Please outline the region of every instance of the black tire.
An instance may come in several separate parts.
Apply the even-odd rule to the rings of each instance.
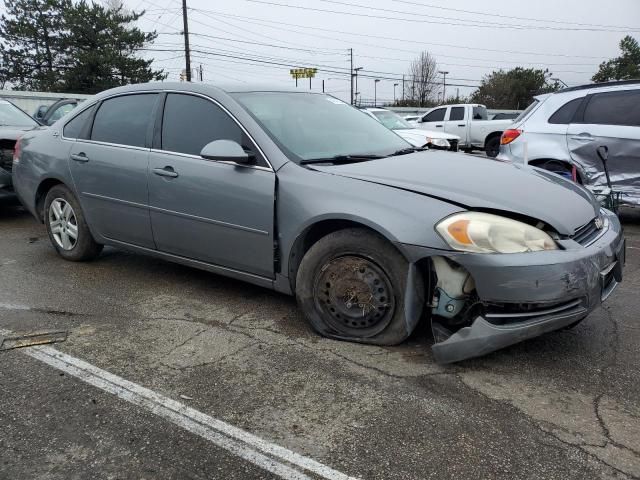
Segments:
[[[56,185],[47,192],[44,204],[43,218],[51,242],[59,255],[65,259],[71,261],[86,261],[91,260],[97,257],[103,249],[103,245],[97,243],[94,239],[89,230],[79,203],[71,191],[65,185]],[[66,249],[54,235],[50,219],[52,202],[65,202],[71,205],[74,223],[72,219],[67,225],[75,227],[77,237],[70,248]]]
[[[488,157],[493,158],[497,157],[499,153],[500,145],[500,136],[496,135],[488,139],[485,145],[485,152]]]
[[[334,232],[322,238],[311,247],[302,260],[296,279],[296,295],[298,303],[313,328],[322,335],[332,338],[378,345],[396,345],[407,339],[412,332],[407,330],[405,318],[405,295],[409,263],[386,239],[365,229],[353,228]],[[418,292],[424,292],[423,278],[419,274],[415,287]],[[412,313],[421,315],[420,311]]]

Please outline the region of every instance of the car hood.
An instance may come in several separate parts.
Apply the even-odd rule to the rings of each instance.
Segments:
[[[430,196],[471,209],[504,211],[526,216],[546,223],[563,235],[573,235],[577,229],[591,221],[599,213],[599,206],[591,194],[579,186],[554,174],[531,167],[507,164],[497,161],[448,152],[428,151],[344,165],[325,166],[313,165],[314,169],[327,173],[380,184],[411,191]]]

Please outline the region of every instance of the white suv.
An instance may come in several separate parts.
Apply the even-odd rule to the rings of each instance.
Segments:
[[[551,94],[541,95],[515,120],[513,126],[502,134],[499,160],[517,163],[525,163],[550,170],[579,182],[592,189],[600,189],[606,186],[606,179],[602,161],[598,155],[598,148],[603,146],[608,148],[608,159],[607,164],[613,188],[622,193],[621,203],[640,205],[640,80],[587,85],[570,88]]]

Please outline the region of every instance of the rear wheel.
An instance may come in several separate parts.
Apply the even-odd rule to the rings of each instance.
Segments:
[[[498,156],[500,147],[500,136],[496,135],[488,139],[485,144],[485,151],[488,157],[494,158]]]
[[[338,231],[325,236],[312,246],[303,259],[297,274],[296,297],[312,327],[322,335],[333,338],[380,345],[392,345],[400,343],[412,333],[406,328],[404,305],[406,282],[409,264],[399,252],[382,237],[366,230],[354,228]],[[420,278],[417,287],[422,291],[424,287]]]
[[[69,261],[83,261],[92,259],[98,256],[103,247],[94,240],[88,228],[78,201],[68,188],[62,185],[57,185],[50,189],[45,198],[44,220],[50,240],[59,255]]]

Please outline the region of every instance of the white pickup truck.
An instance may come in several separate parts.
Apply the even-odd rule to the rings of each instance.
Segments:
[[[479,104],[456,104],[436,107],[425,114],[412,123],[418,128],[436,131],[441,131],[461,137],[459,148],[465,150],[481,149],[486,151],[487,155],[495,158],[499,152],[501,134],[514,120],[488,120],[487,107]]]

